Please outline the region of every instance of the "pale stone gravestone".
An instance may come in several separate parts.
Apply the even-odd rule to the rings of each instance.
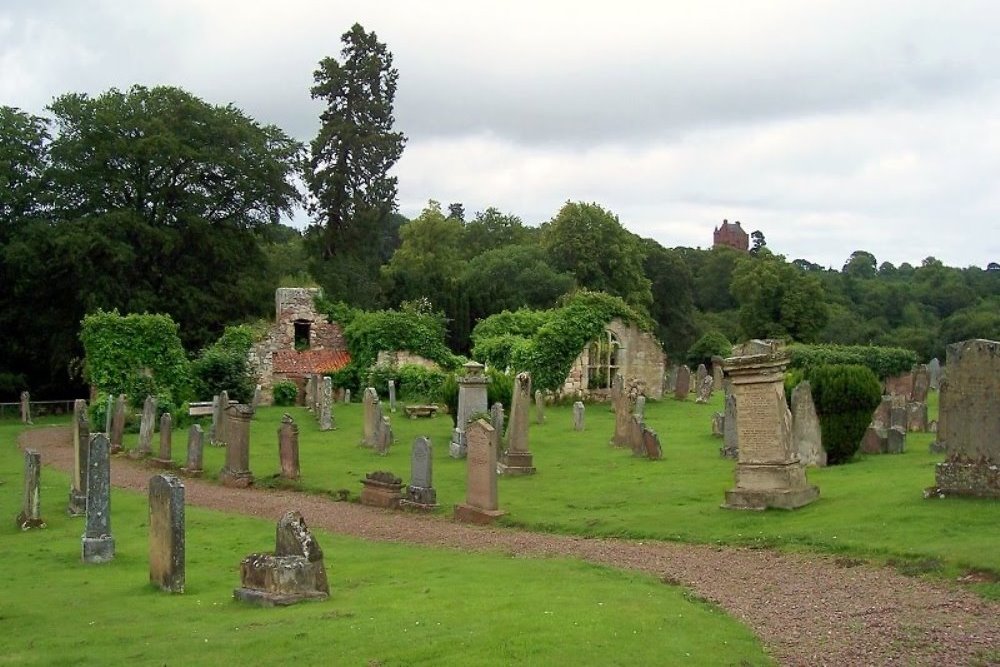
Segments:
[[[30,409],[30,395],[28,391],[22,391],[20,395],[20,415],[22,423],[29,424],[33,424]]]
[[[792,390],[791,404],[793,435],[793,440],[800,460],[803,465],[825,467],[827,463],[827,455],[822,445],[822,438],[820,424],[811,392],[811,386],[808,381],[802,381]]]
[[[20,530],[25,531],[34,528],[45,528],[46,524],[40,514],[40,481],[41,459],[40,453],[32,449],[24,449],[24,482],[22,508],[16,519],[16,525]]]
[[[915,402],[922,403],[926,402],[928,393],[930,388],[930,375],[927,366],[922,365],[913,371],[913,385],[910,397],[910,402]]]
[[[346,405],[347,404],[351,403],[351,392],[350,388],[346,388],[344,391],[343,397],[343,401]]]
[[[316,375],[309,374],[306,379],[305,390],[305,405],[308,411],[312,411],[315,401],[315,396],[317,389]]]
[[[906,430],[900,427],[895,426],[888,429],[887,434],[886,445],[885,452],[891,454],[900,454],[904,452],[905,448]]]
[[[85,531],[81,539],[81,558],[84,563],[101,563],[113,560],[115,553],[115,542],[111,532],[110,465],[110,444],[106,435],[100,433],[91,435],[88,454],[88,465],[86,525]]]
[[[498,460],[502,454],[503,448],[503,437],[505,430],[505,415],[503,405],[499,402],[495,402],[490,410],[490,423],[494,431],[493,436],[495,448],[497,452]]]
[[[193,477],[200,477],[203,471],[203,431],[201,425],[195,424],[190,427],[188,434],[186,460],[185,466],[180,470],[186,475]]]
[[[285,413],[282,418],[278,429],[279,455],[281,470],[280,477],[293,480],[299,479],[300,475],[299,448],[299,430],[290,414]]]
[[[535,403],[535,420],[536,424],[543,424],[545,421],[545,407],[544,396],[541,390],[536,390],[534,395]]]
[[[146,456],[152,454],[152,437],[154,432],[157,404],[155,397],[151,396],[147,396],[144,403],[140,425],[139,442],[136,454],[142,456]]]
[[[739,450],[739,436],[737,426],[737,404],[735,395],[731,392],[726,395],[724,416],[723,423],[723,432],[724,442],[723,446],[720,450],[720,455],[726,458],[737,459]]]
[[[529,434],[529,418],[531,387],[531,375],[526,372],[521,372],[516,377],[513,384],[512,407],[507,433],[507,445],[499,463],[494,470],[504,475],[518,475],[533,474],[536,470],[533,464],[533,456],[530,451],[528,440]],[[491,426],[489,433],[491,437],[496,437]]]
[[[376,433],[378,427],[381,422],[381,411],[380,402],[376,390],[372,387],[368,387],[364,390],[362,399],[363,409],[363,432],[362,445],[368,447],[373,447],[375,443]]]
[[[662,460],[662,448],[659,437],[656,431],[643,425],[641,430],[643,447],[645,457],[651,460]]]
[[[285,606],[308,600],[318,600],[329,598],[329,590],[322,549],[307,527],[301,514],[295,510],[285,513],[278,522],[276,533],[276,547],[274,553],[256,553],[248,555],[240,563],[241,587],[234,590],[234,598],[264,607]]]
[[[484,525],[492,523],[505,514],[498,506],[497,464],[496,455],[492,442],[492,427],[481,419],[468,425],[466,430],[467,440],[467,489],[466,502],[455,506],[454,517],[457,521]],[[514,411],[512,407],[512,424],[514,420]]]
[[[185,580],[185,486],[176,476],[160,474],[152,477],[149,482],[148,494],[149,510],[149,574],[150,582],[165,591],[175,593],[184,593]]]
[[[669,370],[667,374],[666,383],[666,393],[672,393],[676,390],[676,386],[678,374],[678,366],[672,366]]]
[[[415,509],[430,510],[437,507],[436,491],[433,485],[432,467],[433,469],[432,448],[430,439],[426,437],[419,437],[414,440],[411,451],[411,474],[406,496],[401,502],[403,506]]]
[[[721,388],[723,385],[724,376],[723,367],[723,358],[719,356],[712,356],[711,359],[713,383],[715,388]]]
[[[813,502],[819,495],[818,488],[808,484],[805,468],[799,460],[792,438],[791,414],[786,404],[783,384],[784,372],[789,360],[789,354],[780,343],[764,343],[754,341],[749,349],[757,354],[746,354],[749,348],[735,351],[736,356],[726,359],[726,373],[732,380],[736,406],[736,421],[739,443],[734,488],[726,492],[725,508],[762,510],[769,508],[793,509]]]
[[[614,379],[611,390],[611,398],[615,416],[615,428],[610,445],[618,447],[624,447],[629,445],[629,434],[630,422],[635,406],[630,393],[625,390],[624,378],[619,374]]]
[[[225,417],[226,449],[225,466],[220,470],[219,481],[226,487],[245,488],[251,486],[254,480],[249,464],[250,446],[250,424],[253,414],[252,410],[247,406],[233,403],[227,408]]]
[[[644,420],[644,416],[646,403],[646,398],[644,395],[640,395],[635,398],[634,407],[632,413],[638,416],[640,420]]]
[[[114,414],[110,436],[110,451],[113,453],[122,451],[123,447],[123,441],[126,413],[127,398],[125,394],[119,394],[115,402]]]
[[[333,403],[332,380],[329,376],[324,376],[321,381],[319,408],[319,427],[321,431],[328,431],[334,429]]]
[[[73,441],[74,457],[74,468],[67,510],[68,516],[84,516],[86,512],[87,478],[87,459],[90,433],[86,401],[78,398],[74,403]]]
[[[898,427],[906,430],[908,419],[908,415],[905,398],[901,396],[893,396],[890,411],[889,427]]]
[[[318,417],[321,407],[322,396],[323,386],[322,388],[324,376],[318,374],[314,374],[314,388],[312,410]]]
[[[941,365],[939,360],[935,356],[927,365],[929,379],[929,388],[933,390],[939,390],[939,383],[941,372]]]
[[[690,371],[685,364],[678,367],[677,377],[675,385],[674,398],[677,400],[686,400],[690,392],[691,388],[690,381],[691,383]]]
[[[928,413],[927,404],[922,402],[911,402],[906,405],[906,430],[910,432],[926,432],[928,429]]]
[[[946,460],[936,465],[936,488],[930,489],[928,495],[944,496],[959,495],[1000,498],[1000,385],[1000,342],[981,339],[975,339],[947,345],[947,393],[942,386],[938,436],[946,448]]]
[[[454,428],[449,445],[449,456],[454,459],[462,459],[466,457],[467,451],[467,439],[465,431],[457,428]]]
[[[488,408],[487,387],[488,381],[484,374],[484,366],[476,362],[469,362],[464,365],[466,374],[458,379],[459,391],[456,421],[456,429],[463,433],[472,415],[486,412]],[[452,458],[464,458],[465,452],[460,441],[456,441],[454,437],[449,449],[449,453]]]
[[[210,443],[216,446],[226,446],[229,436],[227,430],[229,425],[227,416],[228,410],[231,404],[228,395],[228,391],[222,390],[218,396],[219,398],[217,416],[218,421],[214,422],[214,437]]]
[[[115,399],[114,395],[109,395],[107,401],[105,416],[105,425],[104,432],[110,436],[113,419],[113,415]]]
[[[712,436],[722,438],[724,434],[725,414],[722,412],[714,412],[712,418]]]
[[[175,467],[172,458],[172,417],[169,413],[165,413],[161,416],[160,423],[160,434],[158,455],[154,460],[154,464],[160,467],[167,468]]]
[[[710,400],[713,394],[714,378],[710,375],[706,375],[700,382],[698,386],[698,392],[696,400],[696,403],[701,404],[707,404]]]
[[[211,420],[208,433],[208,444],[215,445],[217,441],[217,436],[221,427],[222,417],[220,394],[213,395],[212,405]]]
[[[394,380],[390,379],[388,382],[388,389],[390,408],[391,413],[396,413],[396,385]]]
[[[697,368],[695,376],[695,381],[693,389],[696,393],[700,388],[703,382],[708,375],[708,370],[704,363],[700,363]]]
[[[943,369],[939,378],[939,409],[935,439],[929,446],[929,451],[933,453],[944,453],[947,449],[944,439],[944,434],[948,432],[948,426],[947,426],[949,410],[944,407],[950,400],[950,394],[948,384],[947,374]]]
[[[257,384],[255,387],[251,403],[251,407],[254,413],[255,413],[260,404],[262,392],[262,388],[260,384]]]
[[[383,456],[387,455],[394,440],[393,432],[391,426],[390,418],[387,416],[382,416],[375,433],[374,449],[376,454]]]
[[[576,401],[573,405],[573,426],[575,431],[583,431],[585,427],[585,407],[584,403],[580,401]]]

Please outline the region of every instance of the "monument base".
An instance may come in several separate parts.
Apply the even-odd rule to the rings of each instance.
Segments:
[[[23,531],[36,528],[46,528],[46,523],[41,517],[32,517],[21,511],[16,518],[16,526]]]
[[[170,470],[176,468],[175,462],[171,459],[154,458],[149,461],[154,467],[162,469],[166,469]]]
[[[115,455],[121,454],[125,451],[121,444],[111,444],[109,451],[110,454]]]
[[[723,507],[733,509],[743,509],[762,510],[770,508],[793,509],[809,504],[819,497],[819,488],[808,484],[805,473],[805,468],[797,461],[787,463],[765,464],[737,463],[735,473],[736,487],[725,493],[726,501]]]
[[[467,455],[467,447],[464,443],[451,442],[449,446],[449,456],[454,459],[464,459]]]
[[[91,538],[84,536],[82,539],[82,546],[81,557],[83,562],[88,563],[102,563],[109,562],[115,557],[115,539],[111,536],[106,536]]]
[[[137,448],[124,451],[128,458],[135,459],[140,459],[145,458],[151,455],[152,451],[144,451]]]
[[[507,513],[501,510],[488,510],[464,504],[456,504],[454,507],[454,519],[459,522],[480,525],[490,525],[496,522],[496,521]]]
[[[1000,465],[983,463],[964,463],[947,461],[936,465],[935,476],[937,486],[925,491],[925,497],[965,496],[1000,499]]]
[[[407,496],[400,501],[400,505],[405,508],[420,511],[432,511],[438,507],[436,494],[436,490],[432,487],[424,487],[411,485],[407,487]]]
[[[73,489],[71,489],[69,493],[69,499],[67,509],[67,515],[71,517],[82,517],[86,515],[86,502],[87,498],[86,494],[81,493]]]
[[[247,488],[253,485],[254,477],[251,471],[232,471],[224,467],[219,474],[219,481],[224,486],[232,488]]]
[[[371,481],[372,480],[361,480],[364,486],[360,495],[360,501],[362,505],[393,509],[397,508],[402,497],[402,486],[395,484],[384,484]]]
[[[180,467],[179,472],[184,476],[194,478],[200,478],[203,473],[203,469],[197,469],[185,467]]]
[[[501,459],[497,464],[497,474],[508,476],[528,475],[536,473],[536,469],[533,465],[533,455],[529,452],[510,452],[508,451],[503,453]]]
[[[262,590],[246,588],[238,588],[233,590],[233,597],[241,601],[263,607],[288,606],[304,601],[317,600],[324,600],[329,598],[329,594],[321,592],[307,592],[291,594],[274,593]]]
[[[741,489],[733,489],[725,492],[726,502],[721,506],[728,509],[763,510],[770,508],[785,509],[795,509],[811,503],[819,497],[819,488],[814,486],[809,486],[803,489],[762,491]]]

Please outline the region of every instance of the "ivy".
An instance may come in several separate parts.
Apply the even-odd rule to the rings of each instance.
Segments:
[[[438,315],[408,310],[384,310],[357,313],[344,331],[353,364],[359,369],[366,369],[374,365],[380,351],[406,350],[436,362],[445,369],[456,368],[460,360],[445,345],[445,330],[443,318]]]

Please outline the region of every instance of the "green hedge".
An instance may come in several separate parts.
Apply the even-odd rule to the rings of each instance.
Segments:
[[[867,367],[880,380],[909,371],[918,361],[917,354],[911,350],[896,347],[829,345],[816,345],[794,344],[789,346],[791,357],[790,367],[807,370],[823,365],[859,365]]]

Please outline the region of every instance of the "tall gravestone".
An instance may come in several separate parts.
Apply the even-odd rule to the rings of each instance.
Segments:
[[[935,357],[927,364],[928,374],[928,378],[929,388],[933,390],[939,390],[939,382],[941,374],[941,364],[937,357]]]
[[[395,414],[396,410],[396,384],[394,380],[390,379],[388,382],[388,388],[390,407],[390,412]]]
[[[720,389],[723,385],[724,374],[723,371],[723,358],[720,356],[711,356],[713,384],[716,389]]]
[[[164,468],[171,468],[175,465],[172,459],[172,416],[166,412],[160,417],[159,449],[158,454],[154,461],[157,466]]]
[[[40,514],[40,482],[41,460],[40,453],[32,449],[25,449],[24,454],[24,483],[22,508],[16,519],[16,526],[23,531],[35,528],[43,528],[47,526]]]
[[[379,422],[376,426],[374,448],[376,454],[383,456],[387,455],[394,440],[390,419],[388,416],[382,415]]]
[[[88,466],[86,528],[81,540],[81,558],[84,563],[101,563],[113,560],[115,553],[115,541],[111,533],[110,462],[110,444],[106,434],[98,433],[90,437],[88,456]]]
[[[583,431],[585,427],[585,407],[584,403],[580,401],[576,401],[573,405],[573,423],[575,431]]]
[[[512,406],[507,435],[507,446],[496,469],[501,475],[522,475],[534,473],[533,458],[528,445],[528,425],[531,396],[531,378],[529,373],[521,372],[515,378],[513,385]],[[490,432],[493,435],[491,427]]]
[[[381,409],[379,399],[376,390],[372,387],[368,387],[364,390],[362,399],[363,409],[363,431],[362,444],[367,447],[373,447],[375,443],[376,433],[378,427],[381,421]]]
[[[74,403],[73,441],[74,459],[73,474],[67,509],[68,516],[84,516],[86,512],[87,478],[87,459],[90,433],[86,401],[78,398]]]
[[[695,381],[693,391],[697,392],[700,388],[703,382],[708,375],[707,369],[704,363],[698,365],[696,372]]]
[[[315,397],[317,389],[316,382],[316,376],[311,374],[306,377],[305,394],[305,405],[307,409],[311,411],[315,402]]]
[[[725,413],[721,412],[715,412],[712,417],[711,428],[712,436],[722,438],[724,434]]]
[[[666,389],[665,393],[673,393],[676,389],[676,385],[678,373],[678,366],[672,366],[669,370],[667,374],[666,381]]]
[[[436,491],[433,485],[433,470],[432,447],[429,437],[419,437],[414,440],[411,451],[411,474],[406,496],[401,502],[402,506],[416,509],[429,510],[437,507]]]
[[[30,395],[28,391],[22,391],[20,395],[20,415],[22,423],[27,424],[32,424],[32,421],[30,409]]]
[[[536,424],[543,424],[545,421],[545,407],[544,396],[541,390],[536,390],[534,394],[535,406],[535,420]]]
[[[111,432],[109,436],[110,440],[110,452],[115,453],[123,451],[124,430],[126,417],[127,397],[123,392],[116,398],[112,423]]]
[[[783,379],[790,355],[779,342],[752,341],[743,348],[735,351],[737,356],[726,359],[726,373],[731,379],[736,402],[736,421],[739,443],[734,488],[726,492],[724,507],[732,509],[748,509],[761,510],[769,508],[793,509],[813,502],[819,495],[818,488],[808,484],[804,467],[800,461],[792,437],[791,415],[785,400]]]
[[[333,398],[332,379],[327,376],[323,376],[321,381],[320,390],[319,415],[319,427],[321,431],[328,431],[334,429],[333,412]]]
[[[488,411],[487,385],[488,381],[484,374],[484,366],[474,361],[464,364],[465,375],[458,379],[459,389],[458,403],[456,419],[456,431],[449,446],[449,455],[453,458],[464,458],[466,451],[467,439],[465,435],[466,426],[473,414],[482,413]]]
[[[635,398],[633,407],[632,414],[637,415],[640,419],[644,421],[645,415],[646,398],[644,395],[640,395]]]
[[[738,459],[739,439],[737,427],[737,405],[735,395],[730,391],[726,396],[724,407],[723,432],[724,441],[720,453],[724,458]]]
[[[150,480],[148,490],[149,514],[149,574],[150,582],[166,592],[179,593],[184,592],[185,582],[185,515],[184,484],[174,475],[154,475]]]
[[[490,424],[494,430],[493,437],[495,448],[497,452],[498,461],[503,451],[503,438],[505,430],[505,414],[503,405],[499,402],[495,402],[490,410]]]
[[[115,401],[115,397],[109,394],[106,405],[105,417],[104,432],[110,436],[113,420],[113,414]]]
[[[226,446],[229,437],[227,432],[228,424],[227,414],[231,403],[229,399],[228,391],[224,390],[218,395],[219,401],[216,409],[218,422],[214,422],[214,437],[210,443],[215,446]]]
[[[185,466],[180,470],[186,475],[193,477],[200,477],[203,471],[203,431],[201,425],[195,424],[190,427],[188,434],[186,458]]]
[[[299,449],[299,430],[290,414],[284,413],[278,431],[279,455],[281,470],[281,476],[286,479],[297,480],[300,476]]]
[[[257,384],[255,387],[251,402],[251,409],[255,414],[259,406],[262,396],[262,388],[260,384]]]
[[[793,390],[791,398],[791,406],[793,433],[792,437],[802,465],[824,467],[827,463],[827,455],[822,445],[821,429],[811,392],[811,386],[808,381],[802,381]]]
[[[707,404],[711,399],[713,394],[714,380],[713,376],[706,374],[697,387],[697,394],[696,403],[701,404]]]
[[[147,396],[145,400],[141,417],[139,438],[139,442],[136,454],[143,456],[149,456],[152,452],[152,438],[155,427],[154,421],[156,416],[157,403],[155,397],[151,396]]]
[[[629,437],[630,421],[635,407],[635,403],[630,394],[626,391],[623,377],[619,373],[614,379],[611,390],[611,400],[615,415],[615,426],[610,445],[618,447],[624,447],[629,445]]]
[[[913,372],[913,385],[910,397],[910,402],[925,403],[930,387],[930,375],[927,366],[921,365],[916,368]]]
[[[973,496],[1000,499],[1000,376],[1000,341],[973,339],[947,346],[947,384],[941,388],[938,438],[945,446],[945,461],[936,465],[936,487],[929,490],[927,495],[942,496]]]
[[[250,424],[253,414],[252,410],[247,406],[233,403],[227,408],[225,418],[226,450],[225,465],[219,473],[219,480],[225,486],[239,488],[245,488],[252,485],[254,478],[249,466],[250,446]]]
[[[457,521],[484,525],[492,523],[505,514],[498,506],[497,465],[495,449],[492,445],[492,427],[481,419],[467,425],[467,493],[465,503],[457,504],[454,509],[454,517]]]
[[[691,378],[690,371],[686,365],[679,365],[677,372],[677,378],[675,383],[674,398],[677,400],[686,400],[691,390]]]
[[[343,403],[348,404],[352,403],[351,402],[351,389],[349,388],[345,388],[343,396]]]

